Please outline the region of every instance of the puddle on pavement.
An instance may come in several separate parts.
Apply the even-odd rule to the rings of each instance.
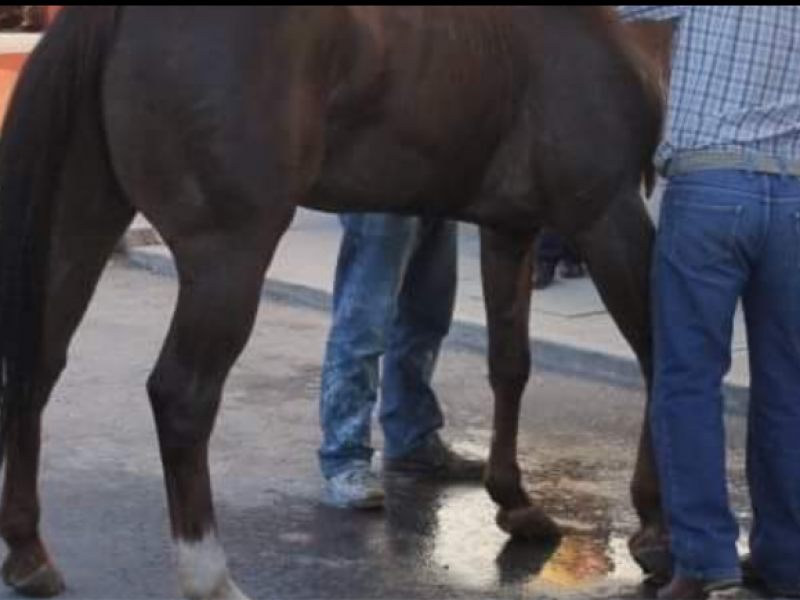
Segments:
[[[596,461],[597,454],[564,458],[563,452],[558,458],[525,468],[529,487],[535,487],[537,500],[563,527],[566,535],[558,546],[513,541],[495,525],[496,508],[482,486],[436,486],[397,480],[388,482],[389,505],[386,514],[367,515],[317,507],[293,522],[291,531],[281,531],[282,552],[296,564],[303,564],[347,581],[371,580],[375,572],[385,573],[381,585],[391,590],[416,589],[421,597],[429,598],[428,589],[459,590],[458,597],[516,597],[574,599],[632,596],[643,575],[628,553],[627,541],[638,525],[628,498],[628,464]]]
[[[429,565],[441,573],[450,584],[469,589],[490,589],[508,586],[526,589],[554,588],[579,591],[612,580],[628,583],[636,580],[640,572],[628,555],[626,537],[596,531],[593,524],[573,524],[570,529],[586,529],[586,533],[568,533],[559,545],[544,545],[511,541],[494,523],[495,507],[482,489],[451,488],[441,491],[441,496],[426,507],[435,512],[427,515],[419,514],[421,506],[405,501],[393,511],[414,512],[415,518],[428,522],[428,534],[424,539],[418,562],[423,567]],[[396,524],[399,519],[391,518],[390,523]]]
[[[455,487],[448,488],[409,486],[401,484],[390,488],[389,537],[410,531],[419,536],[413,563],[415,569],[434,571],[436,579],[444,584],[479,591],[510,588],[529,594],[543,593],[559,596],[589,593],[600,588],[605,589],[624,588],[641,582],[642,572],[629,555],[627,540],[635,525],[632,507],[585,492],[591,486],[583,485],[584,492],[579,494],[568,488],[563,495],[542,498],[542,503],[564,528],[567,534],[558,546],[511,541],[494,523],[495,506],[481,487]],[[744,540],[741,545],[742,553],[748,550]],[[547,489],[546,483],[540,480],[539,487]],[[628,498],[623,492],[619,498]]]

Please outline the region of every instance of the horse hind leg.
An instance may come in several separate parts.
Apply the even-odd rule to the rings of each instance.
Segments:
[[[209,467],[209,446],[228,374],[249,340],[257,313],[265,275],[279,241],[289,225],[303,193],[312,188],[323,146],[320,141],[323,106],[304,108],[305,93],[294,94],[297,86],[272,75],[248,94],[224,95],[225,103],[209,102],[204,120],[196,121],[196,105],[183,106],[172,94],[185,96],[167,86],[139,86],[134,55],[131,62],[121,59],[107,74],[108,85],[115,86],[110,103],[108,130],[119,177],[135,205],[167,242],[176,263],[179,282],[178,298],[170,329],[147,386],[159,442],[179,583],[183,596],[192,600],[242,600],[246,598],[232,578],[218,533]],[[220,99],[217,88],[204,88],[209,82],[200,63],[187,62],[185,76],[198,75],[196,98]],[[253,74],[239,60],[224,64],[227,81],[250,82]],[[167,131],[155,148],[147,132]],[[289,106],[304,118],[288,119],[282,106]],[[169,98],[164,111],[150,111],[145,108],[162,103]],[[273,94],[286,92],[286,103],[277,102]]]
[[[148,382],[148,391],[156,423],[164,471],[180,586],[184,596],[192,600],[246,600],[229,573],[226,556],[217,533],[208,460],[210,439],[227,377],[249,338],[254,324],[265,274],[278,242],[290,220],[293,209],[282,204],[264,208],[270,218],[257,216],[217,226],[213,232],[195,232],[170,241],[177,264],[180,282],[178,301],[170,331],[157,364]]]
[[[649,405],[653,370],[652,337],[650,318],[650,265],[655,236],[654,228],[646,212],[645,204],[634,190],[616,198],[605,217],[589,231],[579,237],[579,246],[606,306],[637,357],[647,384]],[[630,548],[633,556],[646,573],[668,581],[673,567],[669,544],[669,536],[661,502],[661,491],[646,410],[640,438],[636,464],[631,489],[633,503],[640,520],[640,531],[630,539]]]
[[[64,581],[50,556],[39,532],[40,506],[38,491],[42,415],[53,388],[66,364],[67,350],[73,335],[84,315],[104,267],[116,244],[132,220],[134,212],[114,186],[102,178],[90,182],[81,177],[77,169],[65,177],[63,189],[57,201],[59,208],[54,220],[49,255],[48,281],[44,292],[42,346],[33,381],[31,402],[14,414],[13,423],[4,442],[6,461],[5,482],[0,510],[0,533],[10,549],[2,570],[3,581],[22,595],[34,597],[50,597],[64,591]]]

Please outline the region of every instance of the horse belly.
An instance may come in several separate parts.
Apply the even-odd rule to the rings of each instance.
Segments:
[[[309,195],[300,202],[310,208],[333,212],[389,212],[407,214],[428,214],[437,215],[456,212],[458,204],[467,192],[454,189],[454,182],[463,181],[464,177],[442,162],[433,160],[414,148],[394,143],[386,143],[379,134],[364,136],[358,144],[346,152],[328,154],[325,158],[318,178]]]

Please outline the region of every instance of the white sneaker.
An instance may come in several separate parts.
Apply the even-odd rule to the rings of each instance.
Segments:
[[[358,467],[342,473],[327,480],[322,497],[322,503],[335,508],[365,510],[383,508],[385,500],[385,491],[381,480],[367,467]]]

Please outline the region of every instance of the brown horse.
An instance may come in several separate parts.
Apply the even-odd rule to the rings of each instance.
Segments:
[[[264,277],[278,242],[299,205],[327,211],[365,211],[437,216],[480,224],[490,343],[490,378],[497,405],[486,486],[500,508],[499,522],[510,534],[538,538],[557,535],[557,527],[523,490],[516,457],[520,399],[530,373],[528,326],[533,238],[545,224],[575,239],[612,314],[636,352],[648,379],[651,371],[648,271],[653,232],[639,193],[661,130],[661,101],[654,78],[608,7],[308,7],[101,6],[67,8],[41,43],[23,75],[6,123],[0,154],[0,356],[6,477],[0,519],[0,532],[11,549],[2,572],[6,583],[25,595],[54,595],[64,583],[39,534],[38,474],[42,413],[66,361],[68,345],[84,314],[108,256],[137,211],[152,222],[175,255],[181,287],[174,320],[148,388],[158,431],[183,594],[197,600],[244,598],[230,576],[216,533],[208,460],[209,442],[226,378],[250,335]],[[632,545],[647,570],[666,559],[658,486],[645,428],[632,492],[643,526]]]

